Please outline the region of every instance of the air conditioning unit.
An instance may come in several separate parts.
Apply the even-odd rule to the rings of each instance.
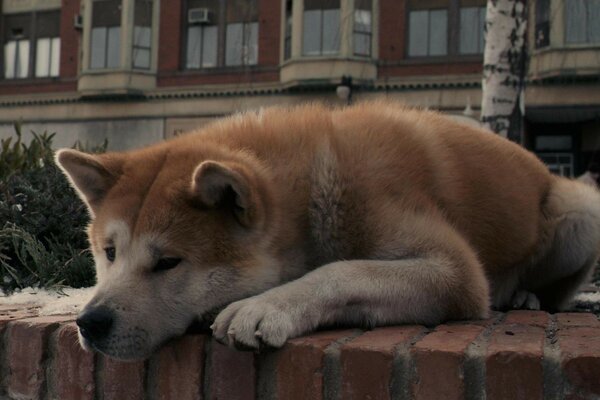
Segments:
[[[83,29],[83,19],[82,15],[78,14],[74,16],[74,23],[73,21],[74,27],[75,29],[79,30]]]
[[[188,24],[207,24],[211,22],[211,11],[207,8],[194,8],[188,10]]]

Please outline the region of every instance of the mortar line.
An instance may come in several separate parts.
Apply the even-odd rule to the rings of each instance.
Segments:
[[[340,349],[342,345],[358,337],[364,333],[364,330],[354,329],[349,335],[335,341],[326,347],[324,351],[324,355],[322,371],[323,375],[323,391],[322,395],[324,400],[340,400],[342,381],[341,373],[342,375],[340,360]]]

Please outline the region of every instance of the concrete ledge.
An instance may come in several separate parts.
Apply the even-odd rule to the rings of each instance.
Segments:
[[[204,335],[188,335],[169,344],[145,362],[123,363],[84,351],[78,346],[74,316],[38,317],[32,309],[0,306],[0,399],[15,399],[107,400],[116,399],[394,399],[400,398],[439,399],[485,398],[490,399],[591,399],[600,397],[600,322],[594,314],[578,313],[548,314],[544,312],[514,311],[504,314],[496,312],[490,320],[449,323],[433,328],[418,326],[383,327],[369,331],[355,330],[324,331],[289,341],[282,349],[251,353],[231,350]]]

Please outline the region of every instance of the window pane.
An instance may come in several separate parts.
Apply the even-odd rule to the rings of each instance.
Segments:
[[[119,26],[121,22],[121,0],[93,0],[92,17],[92,27],[98,27]]]
[[[105,55],[106,45],[106,36],[107,28],[103,27],[96,28],[92,28],[91,35],[91,51],[90,68],[104,68],[106,63]]]
[[[5,78],[15,78],[15,67],[16,47],[17,41],[10,41],[5,44],[4,49],[4,74]]]
[[[19,78],[25,78],[28,76],[29,66],[29,62],[30,40],[19,40],[17,48],[18,55],[18,59],[16,75]]]
[[[366,33],[362,33],[356,32],[354,35],[354,53],[357,55],[370,56],[371,52],[371,34]]]
[[[329,9],[323,11],[323,43],[322,54],[334,54],[338,52],[340,47],[340,9]]]
[[[226,39],[226,65],[241,65],[242,63],[243,32],[243,25],[244,24],[240,23],[227,24]]]
[[[485,49],[485,28],[486,14],[487,10],[486,7],[480,7],[479,12],[480,13],[479,18],[479,53],[483,54],[483,53]]]
[[[245,63],[249,65],[253,65],[257,64],[258,58],[258,23],[252,23],[246,24],[246,56]]]
[[[479,52],[479,31],[480,27],[479,18],[479,8],[473,7],[469,7],[467,8],[461,8],[460,13],[460,43],[459,50],[461,54],[475,54]]]
[[[586,23],[585,2],[590,0],[568,0],[565,5],[566,13],[566,41],[569,43],[581,43],[586,41]]]
[[[149,49],[143,48],[135,48],[133,52],[133,66],[137,68],[146,68],[146,69],[150,68],[150,57],[151,53]]]
[[[600,42],[600,0],[590,0],[588,4],[588,18],[587,22],[588,30],[588,38],[589,42],[594,43]]]
[[[61,43],[60,38],[53,38],[51,42],[51,49],[50,72],[50,76],[54,77],[59,76],[60,56],[60,45]]]
[[[150,48],[151,46],[151,28],[143,26],[134,26],[134,35],[133,44],[134,46]]]
[[[139,26],[151,27],[152,23],[152,10],[153,4],[152,0],[135,0],[134,21],[134,25]]]
[[[322,10],[309,10],[304,12],[303,25],[303,55],[318,55],[321,51],[321,20]]]
[[[428,23],[428,11],[411,11],[409,17],[409,56],[426,56],[428,51],[428,30],[429,32]]]
[[[202,27],[198,26],[190,26],[188,29],[187,45],[186,60],[186,68],[193,69],[200,68],[200,61],[202,37]]]
[[[108,29],[107,52],[107,59],[106,68],[115,68],[120,66],[120,27],[112,27]]]
[[[218,30],[217,26],[207,26],[203,28],[203,38],[202,61],[202,67],[216,67],[217,63],[217,46]]]
[[[366,10],[355,10],[354,15],[355,18],[354,23],[354,29],[355,31],[371,33],[371,12]]]
[[[430,12],[429,41],[429,55],[435,56],[438,55],[447,55],[447,10],[435,10]]]
[[[45,77],[49,76],[50,68],[50,55],[51,49],[50,38],[45,38],[41,39],[38,39],[36,45],[36,68],[35,77]]]

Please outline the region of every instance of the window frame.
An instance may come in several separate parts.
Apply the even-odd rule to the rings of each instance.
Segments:
[[[370,58],[373,54],[373,4],[372,1],[369,8],[357,8],[356,3],[353,11],[352,45],[352,52],[353,56]],[[357,12],[368,12],[370,21],[368,30],[363,30],[357,29]],[[368,44],[368,52],[364,53],[357,52],[357,37],[369,38],[364,42]]]
[[[198,6],[192,6],[191,0],[184,0],[181,7],[182,13],[181,35],[180,70],[184,72],[196,73],[227,69],[251,68],[259,65],[260,51],[260,9],[260,2],[257,0],[248,0],[246,5],[253,15],[249,17],[229,19],[228,13],[235,4],[227,0],[216,0],[215,5],[219,8],[216,10],[212,10],[215,18],[214,23],[206,24],[202,24],[202,45],[200,49],[200,65],[197,69],[188,67],[189,28],[196,25],[189,24],[188,19],[188,11]],[[227,65],[227,33],[228,25],[236,23],[249,24],[256,23],[257,27],[256,42],[256,63],[244,63],[242,58],[242,64]],[[202,66],[202,61],[204,49],[204,26],[216,27],[217,31],[216,48],[216,62],[214,66]],[[242,28],[243,36],[246,37],[246,29]]]
[[[460,52],[460,33],[461,27],[460,20],[461,8],[474,7],[485,7],[486,0],[448,0],[444,1],[428,0],[406,0],[406,4],[404,24],[405,30],[403,63],[424,63],[422,62],[435,63],[447,62],[450,60],[457,62],[470,62],[481,61],[483,57],[483,53],[468,53],[464,54]],[[412,11],[425,11],[439,10],[447,10],[446,55],[410,55],[410,15]],[[428,2],[433,3],[431,6],[421,5]],[[410,2],[418,4],[411,6]],[[428,25],[430,20],[430,14],[428,17]],[[485,40],[483,47],[485,50]]]
[[[313,8],[307,9],[305,3],[302,12],[302,30],[301,53],[301,57],[325,57],[340,56],[342,45],[342,38],[341,31],[342,27],[341,2],[338,2],[338,8]],[[305,27],[306,11],[319,11],[319,48],[318,52],[307,53],[305,50],[305,41],[306,39],[305,34],[306,30]],[[338,20],[339,32],[337,40],[337,49],[333,51],[324,50],[324,15],[325,11],[330,11],[332,10],[337,10],[338,14]]]
[[[568,11],[574,7],[569,7],[569,2],[575,0],[565,0],[563,4],[563,11],[564,35],[563,39],[565,45],[570,46],[596,46],[600,45],[600,31],[597,40],[592,40],[591,35],[590,29],[590,25],[598,24],[598,22],[590,21],[592,17],[592,13],[586,9],[585,17],[586,15],[586,19],[582,22],[585,23],[585,39],[581,41],[570,40],[568,36],[569,34],[569,24]],[[598,14],[600,14],[600,2],[596,2],[598,9]],[[585,6],[590,6],[591,2],[584,2]]]
[[[50,10],[36,10],[32,11],[7,14],[0,14],[1,29],[0,36],[2,40],[2,45],[0,53],[0,81],[16,81],[50,79],[56,79],[60,78],[60,60],[61,52],[60,45],[57,53],[55,62],[57,66],[56,74],[52,74],[53,56],[52,44],[54,40],[61,41],[60,31],[61,25],[61,9],[52,9]],[[38,50],[38,41],[42,39],[50,39],[50,57],[48,61],[49,69],[48,67],[49,74],[44,76],[37,76]],[[28,42],[26,74],[23,77],[16,74],[17,55],[21,46],[21,42]],[[11,25],[4,27],[6,20],[12,18],[22,18],[27,20],[23,27],[26,32],[22,37],[19,34],[12,37],[7,31]],[[6,46],[10,43],[15,43],[15,58],[13,61],[13,76],[9,77],[6,76],[7,55]],[[53,22],[52,19],[56,19],[56,25],[48,26],[40,25],[40,20],[48,18],[48,23]],[[46,32],[50,30],[53,35]]]
[[[124,0],[118,0],[120,3],[119,17],[117,25],[109,24],[105,23],[104,25],[94,25],[94,20],[95,16],[94,9],[94,5],[98,3],[112,1],[114,0],[91,0],[90,4],[91,12],[89,36],[87,46],[89,50],[88,67],[88,71],[98,71],[117,70],[122,68],[123,64],[122,56],[123,32],[123,12]],[[94,48],[93,44],[94,38],[94,29],[104,29],[103,65],[99,67],[94,65]],[[115,53],[119,55],[115,64],[109,64],[109,52],[111,40],[111,33],[113,33],[118,29],[118,37],[116,41],[117,45]]]

